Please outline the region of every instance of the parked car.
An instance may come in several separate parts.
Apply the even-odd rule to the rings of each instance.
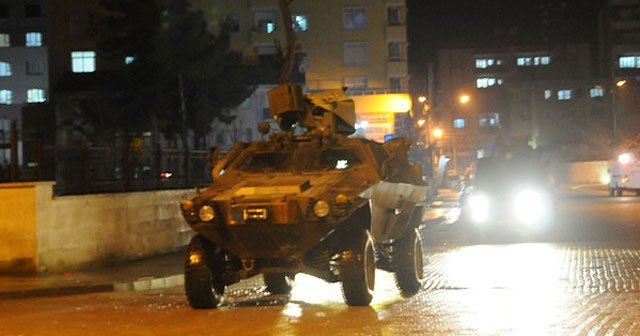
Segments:
[[[461,221],[468,233],[471,241],[481,241],[494,235],[506,233],[518,233],[533,236],[540,234],[547,230],[553,222],[555,213],[555,204],[553,194],[548,177],[543,166],[530,155],[524,154],[515,156],[508,153],[500,156],[480,159],[474,165],[472,176],[460,197],[461,207]]]

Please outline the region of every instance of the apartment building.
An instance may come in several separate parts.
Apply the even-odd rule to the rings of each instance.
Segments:
[[[9,143],[11,124],[15,123],[20,128],[22,121],[22,110],[25,105],[32,104],[41,104],[47,102],[49,89],[47,52],[48,48],[47,19],[47,9],[48,5],[46,0],[2,0],[0,4],[0,168],[8,164],[10,156]],[[17,146],[22,148],[22,141]],[[19,160],[23,160],[20,155]]]
[[[407,11],[404,0],[360,0],[354,1],[328,0],[324,1],[294,1],[291,8],[293,25],[298,39],[299,49],[295,70],[302,75],[305,91],[309,92],[336,89],[347,87],[347,92],[356,102],[359,133],[379,141],[395,133],[395,128],[411,108],[408,83],[406,20]],[[242,1],[220,0],[192,0],[192,7],[203,11],[213,33],[219,31],[221,22],[226,19],[233,23],[231,48],[241,52],[245,63],[267,68],[277,52],[276,40],[285,45],[285,31],[277,0],[254,0]],[[236,125],[216,125],[212,142],[222,146],[236,140],[251,140],[258,136],[255,126],[259,121],[270,118],[265,92],[277,84],[277,77],[262,82],[254,95],[238,108]]]
[[[599,16],[600,62],[599,72],[610,79],[608,88],[612,95],[612,106],[615,123],[615,136],[619,142],[633,142],[636,147],[640,136],[640,0],[610,0],[601,11]]]
[[[608,78],[597,78],[592,75],[590,47],[586,43],[551,47],[511,47],[484,49],[456,49],[440,50],[438,57],[438,88],[434,113],[435,126],[442,128],[443,136],[436,143],[442,154],[451,157],[455,165],[451,168],[460,174],[473,159],[488,155],[502,146],[507,146],[515,150],[530,148],[563,153],[564,157],[573,156],[596,155],[603,152],[611,135],[611,118],[607,88]]]

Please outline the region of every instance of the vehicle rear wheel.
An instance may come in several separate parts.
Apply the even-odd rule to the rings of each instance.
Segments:
[[[211,261],[212,255],[210,252],[213,248],[213,244],[201,235],[196,235],[191,240],[187,248],[185,267],[184,283],[187,299],[190,306],[195,309],[207,309],[216,308],[220,302],[224,293],[224,284],[217,280],[219,277],[218,270],[210,268],[210,265],[217,265]]]
[[[343,296],[347,304],[351,306],[365,306],[369,305],[372,299],[375,285],[375,264],[374,243],[368,230],[360,229],[358,236],[352,243],[350,247],[341,253],[340,270]]]
[[[404,297],[408,297],[414,295],[421,289],[424,282],[423,255],[421,236],[416,228],[403,238],[394,243],[392,255],[393,265],[393,271],[395,276],[396,284]]]
[[[289,294],[293,288],[294,275],[286,273],[268,273],[263,275],[264,281],[268,291],[272,294]]]

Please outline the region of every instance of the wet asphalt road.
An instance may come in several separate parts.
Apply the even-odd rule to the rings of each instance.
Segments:
[[[259,278],[232,287],[222,307],[216,310],[196,311],[189,309],[181,288],[152,292],[120,292],[51,298],[0,301],[0,335],[388,335],[640,335],[640,197],[607,198],[595,192],[565,193],[559,197],[557,225],[546,235],[534,241],[506,235],[482,245],[469,245],[465,231],[458,225],[445,222],[424,229],[426,284],[420,294],[408,299],[400,298],[389,273],[377,271],[375,300],[370,307],[348,307],[342,302],[339,284],[329,284],[309,276],[299,275],[291,297],[269,296],[263,291]]]

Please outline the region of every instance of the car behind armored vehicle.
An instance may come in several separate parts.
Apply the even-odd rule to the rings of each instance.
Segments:
[[[368,305],[372,299],[376,267],[394,272],[398,287],[405,296],[416,294],[423,282],[423,261],[421,240],[417,229],[421,223],[426,186],[421,185],[421,171],[408,163],[406,155],[410,144],[403,139],[396,139],[383,145],[366,139],[346,137],[353,131],[353,103],[342,92],[303,97],[296,86],[284,85],[270,93],[271,110],[285,132],[270,135],[270,140],[236,144],[213,168],[213,184],[194,198],[181,203],[184,218],[197,233],[188,246],[185,269],[185,288],[189,304],[194,308],[214,308],[220,303],[225,287],[262,273],[268,291],[274,294],[289,294],[296,273],[306,273],[331,282],[341,282],[344,300],[350,305]],[[302,124],[308,131],[296,136],[290,126],[295,123]],[[265,133],[270,131],[263,124],[260,129]]]

